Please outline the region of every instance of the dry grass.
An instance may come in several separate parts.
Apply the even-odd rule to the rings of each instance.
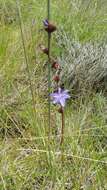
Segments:
[[[100,190],[107,189],[107,140],[107,111],[106,107],[107,103],[106,99],[102,93],[95,94],[91,91],[91,96],[83,97],[70,101],[65,111],[66,120],[65,133],[65,139],[62,149],[60,146],[60,115],[56,113],[56,108],[52,106],[51,121],[52,128],[50,142],[48,141],[47,132],[48,127],[47,122],[47,107],[46,90],[44,84],[44,80],[46,73],[46,57],[42,55],[39,49],[39,44],[47,42],[47,38],[41,30],[42,26],[42,21],[46,16],[46,1],[23,0],[20,4],[21,12],[21,18],[27,57],[28,57],[28,64],[30,72],[30,78],[32,85],[35,100],[36,111],[36,115],[33,114],[32,103],[32,97],[30,91],[30,86],[28,74],[26,70],[25,54],[23,50],[22,41],[20,31],[19,23],[15,1],[11,0],[0,1],[0,29],[1,33],[0,38],[0,108],[0,190],[46,190],[50,189],[55,190]],[[74,0],[71,2],[68,0],[60,1],[52,1],[52,20],[58,24],[58,30],[52,41],[52,52],[61,62],[64,69],[63,75],[66,85],[72,87],[71,81],[72,79],[71,74],[75,71],[79,79],[81,78],[80,84],[83,86],[83,78],[87,83],[100,81],[106,74],[106,43],[102,41],[106,35],[106,11],[107,3],[103,0],[102,3],[98,0],[94,1],[90,0],[86,1]],[[32,19],[36,19],[36,24],[32,26]],[[58,42],[60,48],[56,48],[56,42]],[[95,61],[94,66],[90,66]],[[63,153],[63,163],[62,160],[62,151]],[[73,81],[76,81],[74,76]]]

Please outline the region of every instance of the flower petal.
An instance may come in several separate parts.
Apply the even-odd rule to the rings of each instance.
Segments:
[[[65,99],[63,97],[61,100],[60,98],[60,103],[63,108],[65,105]]]
[[[47,26],[49,25],[47,24],[49,24],[47,19],[43,21],[44,25]]]
[[[71,96],[67,94],[65,95],[64,96],[65,99],[69,99],[70,97]]]
[[[63,108],[65,106],[66,100],[70,98],[70,95],[68,94],[68,90],[64,90],[60,88],[58,88],[58,91],[51,94],[50,95],[54,104],[60,104]]]

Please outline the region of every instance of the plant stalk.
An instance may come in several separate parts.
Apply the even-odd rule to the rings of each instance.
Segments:
[[[20,28],[22,41],[23,49],[25,58],[26,68],[26,69],[28,76],[30,86],[30,90],[32,98],[32,103],[33,109],[34,117],[36,117],[36,112],[35,103],[35,99],[34,95],[33,88],[32,84],[30,70],[29,65],[28,61],[29,62],[26,50],[25,42],[23,30],[22,22],[21,13],[20,9],[19,0],[16,0],[17,11],[18,15]]]
[[[62,113],[61,111],[61,115],[62,119],[61,117],[62,121],[61,134],[61,140],[60,145],[63,145],[64,141],[64,128],[65,124],[64,111],[63,107],[61,107]]]
[[[52,34],[48,33],[48,128],[49,126],[48,131],[48,135],[50,139],[50,132],[51,130],[50,131],[51,127],[51,108],[50,99],[51,85],[51,59],[50,55],[51,47],[51,35]],[[50,19],[50,0],[47,0],[47,16],[49,22]]]

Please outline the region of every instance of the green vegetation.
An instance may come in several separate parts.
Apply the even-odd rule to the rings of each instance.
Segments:
[[[47,36],[42,30],[42,20],[47,17],[47,10],[46,0],[20,0],[21,20],[23,28],[24,40],[29,70],[29,73],[26,65],[25,54],[23,50],[19,20],[16,3],[14,0],[0,0],[0,190],[46,190],[50,189],[55,190],[107,190],[107,107],[106,91],[104,85],[97,93],[93,90],[89,92],[90,86],[79,85],[80,89],[72,88],[70,74],[69,70],[70,60],[74,63],[79,60],[71,56],[72,51],[77,52],[79,48],[85,51],[85,47],[94,47],[96,43],[95,55],[101,57],[102,64],[104,63],[104,69],[101,70],[101,76],[105,77],[106,73],[106,44],[107,34],[106,36],[107,24],[107,4],[106,0],[71,0],[53,0],[51,7],[51,19],[57,24],[58,30],[53,36],[52,41],[52,55],[57,56],[63,67],[63,79],[66,85],[70,87],[71,93],[73,97],[66,107],[65,114],[66,123],[65,130],[65,140],[62,148],[64,153],[62,162],[62,150],[60,146],[60,114],[56,112],[57,108],[53,106],[51,108],[51,127],[52,125],[50,143],[47,136],[48,128],[48,122],[47,100],[46,96],[47,92],[47,77],[46,56],[41,53],[39,45],[47,43]],[[99,65],[93,68],[99,80],[93,81],[98,83],[101,81]],[[92,82],[91,74],[87,76],[89,80],[86,85]],[[84,72],[86,60],[81,58],[84,62],[83,66]],[[64,67],[64,62],[68,63],[67,67]],[[31,23],[35,18],[35,24]],[[32,88],[33,90],[33,102],[32,99]],[[100,52],[98,48],[100,43]],[[80,54],[82,57],[82,50]],[[104,61],[102,57],[104,55]]]

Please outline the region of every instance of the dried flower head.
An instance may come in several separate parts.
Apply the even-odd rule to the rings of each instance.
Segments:
[[[48,33],[51,33],[55,31],[56,30],[56,26],[48,21],[46,18],[43,22],[45,29]]]
[[[55,60],[52,64],[52,68],[56,69],[60,69],[60,66],[58,62],[56,61]]]
[[[49,54],[49,52],[48,47],[47,49],[44,45],[40,45],[40,48],[43,53],[47,55]]]
[[[58,83],[60,80],[60,79],[59,75],[55,75],[53,79],[54,81]]]
[[[69,91],[68,90],[64,90],[60,88],[58,88],[58,90],[50,95],[54,104],[58,104],[62,106],[63,108],[65,106],[66,100],[70,98],[70,95],[68,93]]]

